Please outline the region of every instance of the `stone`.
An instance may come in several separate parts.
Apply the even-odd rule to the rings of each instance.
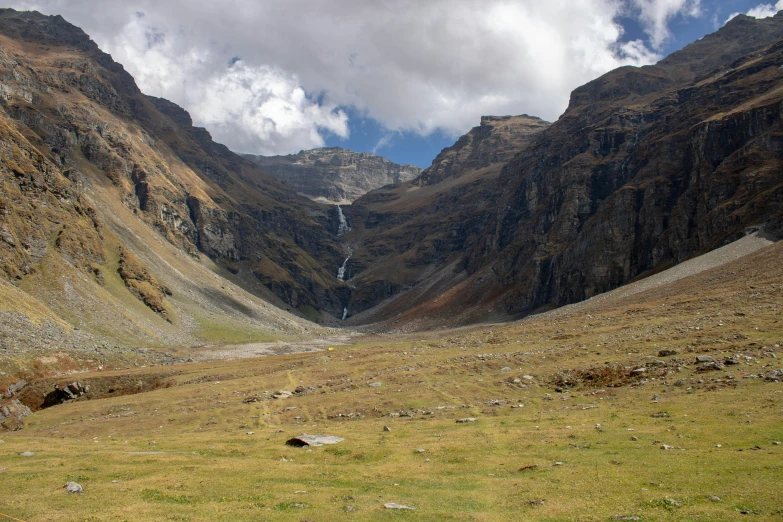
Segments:
[[[719,497],[715,495],[713,495],[707,498],[710,498],[708,499],[714,502],[722,502],[722,499]]]
[[[423,448],[417,448],[415,451],[415,453],[424,454],[426,450]]]
[[[380,382],[372,382],[368,384],[368,386],[373,387],[381,387],[382,385],[382,383]]]
[[[640,521],[641,517],[633,515],[615,515],[612,520],[625,521]]]
[[[651,415],[652,418],[669,418],[670,416],[670,414],[669,413],[665,411],[660,411],[662,412],[658,412]]]
[[[384,432],[390,432],[392,431],[390,427],[388,426],[384,426],[383,429]]]
[[[632,436],[631,439],[633,441],[639,441],[639,438],[636,436]]]
[[[764,377],[765,381],[775,382],[779,382],[783,381],[783,369],[779,369],[767,373]]]
[[[83,487],[79,484],[75,482],[68,482],[63,486],[66,490],[68,493],[75,494],[80,494],[84,492]]]
[[[651,400],[654,401],[659,401],[662,397],[660,395],[656,394],[654,394]]]
[[[325,445],[336,444],[346,439],[337,436],[319,435],[312,435],[304,434],[293,438],[286,441],[286,445],[297,447],[305,447],[303,446],[317,447]]]
[[[415,508],[411,506],[404,505],[396,503],[391,502],[389,503],[385,503],[384,506],[386,509],[395,510],[415,510]]]
[[[4,393],[5,398],[10,398],[23,389],[27,385],[27,381],[21,380],[16,383],[8,386],[5,395]]]
[[[456,419],[456,423],[467,423],[476,422],[477,420],[477,418],[471,417],[467,417],[467,418]]]
[[[508,372],[512,370],[511,367],[505,366],[500,369],[501,372]]]
[[[658,352],[658,356],[661,357],[666,357],[671,356],[678,355],[678,351],[670,349],[663,349]]]
[[[699,363],[714,363],[715,361],[713,357],[704,355],[702,355],[696,357],[696,362]]]
[[[273,394],[272,395],[273,398],[278,399],[284,399],[289,398],[294,394],[290,391],[284,390],[279,390]]]
[[[31,457],[35,455],[35,452],[26,451],[24,452],[19,453],[20,456],[25,457]]]
[[[639,368],[632,370],[631,374],[632,373],[634,375],[639,375],[644,374],[648,371],[647,370],[646,368]]]
[[[534,378],[533,376],[529,375],[524,375],[523,374],[522,379],[527,380],[533,380]]]
[[[660,449],[665,450],[672,450],[675,448],[672,446],[668,446],[670,445],[663,444]]]

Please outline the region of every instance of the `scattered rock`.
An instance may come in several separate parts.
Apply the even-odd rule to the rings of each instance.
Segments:
[[[372,382],[367,386],[374,387],[381,387],[382,385],[382,383],[380,382]]]
[[[714,502],[722,502],[722,499],[719,497],[715,495],[713,495],[707,498],[710,498],[708,499]]]
[[[415,510],[415,508],[413,507],[391,502],[392,503],[385,503],[384,506],[386,509],[395,510]]]
[[[673,506],[680,506],[682,505],[682,501],[668,497],[666,497],[665,499],[664,497],[664,502],[666,505]]]
[[[660,411],[662,412],[658,412],[651,415],[652,418],[666,418],[670,417],[670,414],[669,413],[665,411]]]
[[[334,436],[320,435],[310,435],[304,434],[293,438],[286,441],[286,445],[297,447],[305,447],[303,446],[317,447],[329,444],[336,444],[346,439]]]
[[[696,357],[696,362],[699,363],[714,363],[715,361],[713,357],[704,355],[702,355]]]
[[[425,453],[426,450],[423,448],[417,448],[415,451],[415,453],[421,453],[419,454]]]
[[[19,453],[19,456],[26,457],[31,457],[35,455],[35,452],[26,451],[24,452]]]
[[[780,369],[769,372],[764,377],[765,381],[775,382],[779,382],[783,381],[783,369]]]
[[[388,426],[384,426],[383,429],[384,432],[390,432],[392,431],[390,427]]]
[[[500,369],[501,372],[508,372],[512,370],[511,367],[505,366]]]
[[[642,517],[631,515],[615,515],[612,520],[625,521],[640,521]]]
[[[639,368],[632,370],[631,374],[632,373],[634,375],[639,375],[644,374],[648,371],[647,370],[646,368]]]
[[[531,506],[540,506],[546,503],[544,499],[532,499],[527,501],[527,503]]]
[[[470,417],[466,418],[457,419],[456,422],[457,423],[467,423],[476,422],[477,420],[478,419],[473,417]]]
[[[290,391],[284,390],[279,390],[273,394],[272,395],[273,398],[278,399],[284,399],[289,398],[294,394]]]
[[[259,401],[260,399],[260,397],[256,396],[250,396],[252,397],[247,397],[241,402],[246,403],[255,403]]]
[[[672,450],[675,448],[672,446],[668,446],[670,445],[663,444],[660,449],[665,450]]]
[[[66,490],[68,493],[75,494],[79,494],[83,493],[83,487],[79,484],[75,482],[68,482],[63,486]]]
[[[633,441],[639,441],[639,438],[636,436],[632,436],[631,439]]]
[[[522,379],[527,380],[533,380],[534,378],[533,376],[529,375],[524,375],[523,374]]]
[[[525,471],[537,469],[539,466],[535,464],[531,464],[533,465],[527,465],[520,468],[519,469],[518,471],[520,472]]]
[[[553,463],[553,466],[562,466],[565,464],[562,462],[558,461]]]
[[[668,349],[663,349],[658,352],[658,356],[660,357],[664,357],[678,355],[678,353],[676,350]]]
[[[656,394],[654,394],[651,400],[655,401],[659,401],[662,397],[660,395]]]

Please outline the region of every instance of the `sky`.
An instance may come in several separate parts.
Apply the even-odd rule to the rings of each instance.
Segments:
[[[621,65],[647,65],[715,30],[738,12],[764,18],[783,8],[783,0],[665,0],[101,0],[12,0],[9,7],[60,15],[81,28],[130,72],[143,92],[171,100],[190,112],[196,125],[205,126],[215,139],[237,152],[269,155],[286,154],[327,145],[380,154],[396,162],[428,167],[440,150],[477,125],[482,115],[530,114],[554,122],[566,108],[571,90]]]

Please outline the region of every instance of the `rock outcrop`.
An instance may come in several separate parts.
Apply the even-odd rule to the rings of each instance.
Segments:
[[[264,171],[309,198],[320,201],[324,200],[341,204],[350,203],[369,191],[391,184],[400,184],[416,178],[423,170],[415,165],[399,165],[375,154],[354,152],[337,147],[301,151],[296,155],[275,156],[243,155]]]

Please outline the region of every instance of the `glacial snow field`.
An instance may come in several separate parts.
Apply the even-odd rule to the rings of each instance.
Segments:
[[[533,317],[521,322],[398,336],[377,335],[316,352],[77,375],[82,384],[93,382],[99,399],[83,399],[35,412],[21,431],[3,434],[0,446],[0,512],[24,521],[126,521],[541,520],[777,520],[783,516],[783,371],[783,284],[782,243],[776,243],[733,261],[624,297],[594,300],[581,307]],[[285,441],[302,434],[339,436],[343,442],[312,448],[287,446]],[[72,375],[31,387],[26,393],[42,393],[55,382],[71,382]],[[137,382],[154,391],[113,397]],[[63,487],[70,480],[83,486],[83,494],[69,494]],[[388,509],[387,502],[416,509]]]

